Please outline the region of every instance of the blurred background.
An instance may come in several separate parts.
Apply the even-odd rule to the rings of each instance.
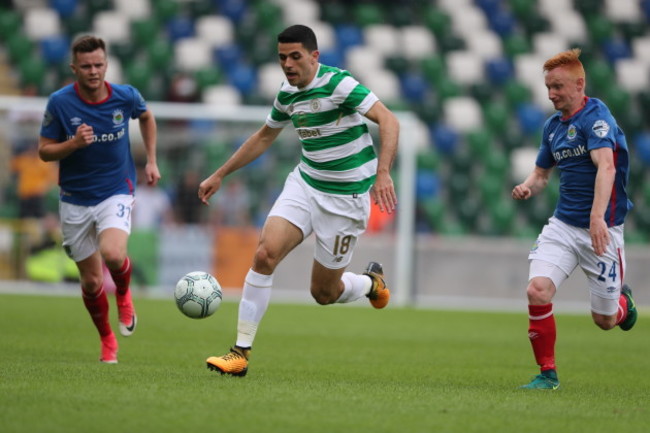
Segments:
[[[528,202],[513,202],[509,191],[532,170],[543,122],[552,113],[541,71],[544,60],[563,50],[579,46],[587,73],[587,95],[605,100],[627,136],[632,160],[629,191],[636,206],[626,222],[630,284],[644,284],[643,265],[650,257],[646,246],[650,238],[650,182],[646,181],[650,155],[650,0],[409,0],[395,1],[329,0],[0,0],[0,282],[13,287],[26,281],[54,284],[75,283],[76,269],[62,254],[58,226],[56,166],[40,162],[36,153],[38,132],[47,95],[71,81],[69,47],[75,36],[90,33],[103,37],[109,45],[108,81],[133,84],[148,101],[159,121],[159,164],[163,177],[159,188],[138,185],[130,254],[137,267],[133,283],[145,293],[168,292],[180,275],[195,269],[212,270],[225,288],[238,290],[250,263],[262,223],[285,178],[299,160],[299,143],[292,130],[284,132],[268,153],[230,178],[208,208],[196,200],[197,184],[224,161],[262,123],[283,78],[277,62],[276,34],[291,23],[312,26],[318,38],[322,63],[349,70],[403,118],[402,152],[394,170],[401,202],[397,217],[373,212],[369,228],[352,263],[360,268],[373,256],[396,268],[390,277],[402,304],[461,304],[471,297],[485,305],[523,302],[529,247],[553,210],[559,193],[556,176],[543,194]],[[312,246],[308,240],[278,273],[275,284],[293,297],[307,296]],[[133,153],[141,166],[144,152],[137,131],[132,131]],[[566,302],[586,300],[582,274],[574,284],[578,289]],[[650,303],[646,288],[641,288],[640,300]]]

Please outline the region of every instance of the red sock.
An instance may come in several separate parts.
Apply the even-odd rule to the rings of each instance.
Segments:
[[[109,321],[109,306],[107,296],[102,286],[97,294],[93,295],[87,294],[82,288],[82,299],[101,337],[104,337],[112,333]]]
[[[529,328],[528,335],[531,342],[535,358],[542,371],[556,369],[555,360],[554,348],[556,340],[556,326],[553,314],[552,303],[542,305],[529,305]]]
[[[114,282],[116,287],[116,293],[119,295],[124,295],[128,291],[131,277],[132,269],[131,262],[128,256],[127,256],[123,264],[119,270],[113,270],[109,268],[109,271]]]
[[[619,298],[619,303],[616,321],[616,325],[620,324],[622,322],[627,318],[627,314],[628,310],[627,311],[628,304],[627,299],[625,296],[621,295]]]

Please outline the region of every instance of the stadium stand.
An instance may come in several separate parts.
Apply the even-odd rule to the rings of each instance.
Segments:
[[[534,203],[512,203],[507,194],[536,148],[542,122],[550,112],[541,72],[542,61],[558,51],[580,46],[588,73],[588,95],[605,99],[625,129],[633,156],[631,188],[640,211],[650,207],[650,188],[633,184],[644,179],[644,171],[650,164],[650,0],[407,0],[403,2],[347,0],[88,0],[24,0],[9,8],[0,8],[0,37],[8,63],[23,88],[34,86],[43,97],[69,79],[67,49],[72,38],[83,32],[95,32],[111,43],[111,80],[131,82],[150,100],[169,100],[174,77],[182,72],[195,82],[199,100],[216,104],[269,104],[283,78],[276,64],[274,35],[288,24],[299,22],[312,26],[319,37],[322,62],[350,70],[393,108],[413,110],[419,117],[430,144],[419,150],[417,180],[418,230],[437,233],[529,236],[537,231],[552,208],[557,194],[550,187],[545,198]],[[638,210],[627,228],[632,242],[650,239],[650,217]],[[279,164],[290,165],[282,156]]]

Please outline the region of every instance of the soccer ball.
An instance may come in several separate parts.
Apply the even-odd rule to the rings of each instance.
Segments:
[[[174,294],[177,307],[182,313],[188,317],[198,319],[207,317],[211,315],[217,310],[221,303],[222,299],[222,291],[219,283],[211,274],[201,271],[194,271],[183,276],[177,283],[175,287]]]

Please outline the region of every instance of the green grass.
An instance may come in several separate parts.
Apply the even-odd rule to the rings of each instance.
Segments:
[[[606,432],[645,431],[650,420],[648,360],[650,356],[648,315],[643,315],[632,332],[598,330],[587,315],[557,314],[558,337],[557,358],[562,389],[554,392],[517,390],[537,372],[527,337],[526,313],[461,312],[389,308],[385,311],[343,306],[271,305],[259,331],[248,375],[244,378],[221,376],[205,369],[205,357],[223,354],[234,340],[237,304],[225,303],[213,317],[194,321],[181,315],[170,300],[136,299],[140,322],[137,332],[129,339],[120,337],[119,365],[99,364],[99,341],[80,298],[0,295],[0,432],[261,432],[500,432]],[[116,310],[111,298],[111,314],[116,329]]]

